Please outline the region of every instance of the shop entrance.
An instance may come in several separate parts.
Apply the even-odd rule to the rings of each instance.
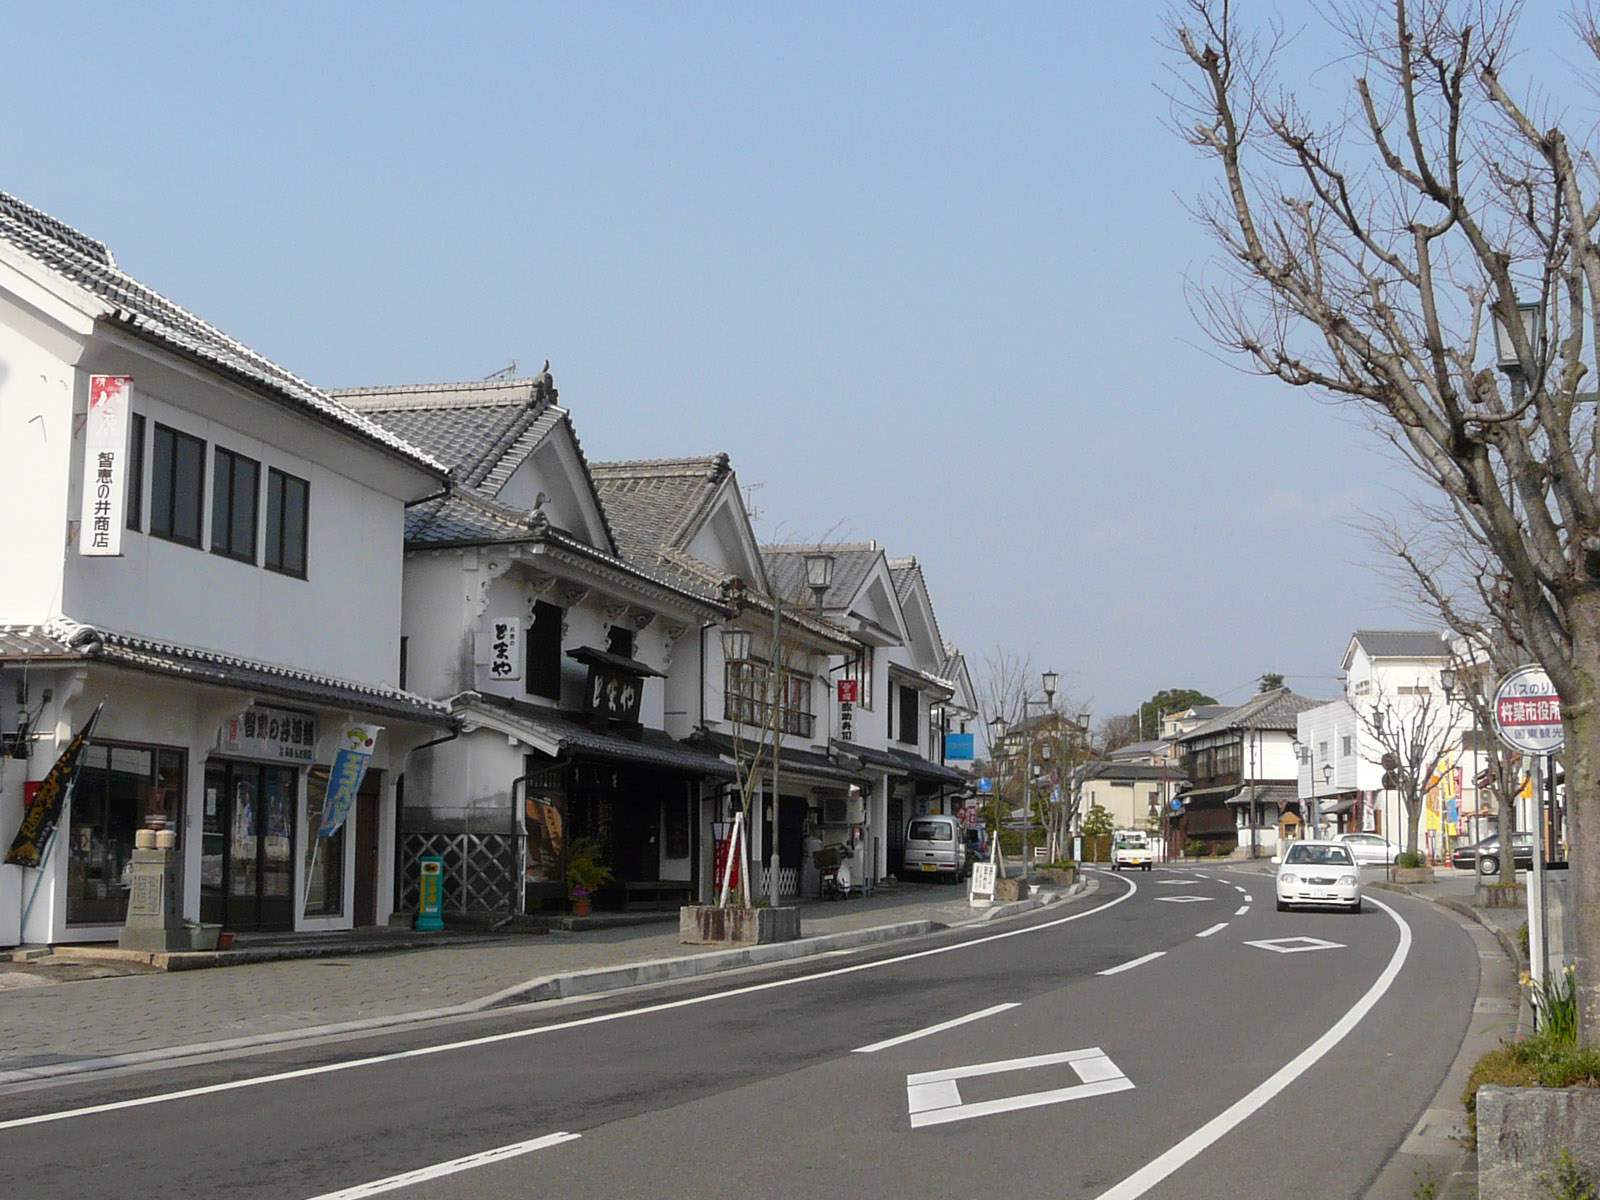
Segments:
[[[212,760],[206,766],[201,878],[201,919],[236,931],[292,930],[294,926],[294,870],[295,812],[297,805],[297,771],[292,768]]]

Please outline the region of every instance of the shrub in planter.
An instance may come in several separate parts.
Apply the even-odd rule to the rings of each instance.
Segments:
[[[1185,858],[1198,858],[1209,854],[1209,844],[1197,839],[1191,839],[1186,844],[1183,851]]]
[[[1398,854],[1395,860],[1396,867],[1403,869],[1416,869],[1428,866],[1426,858],[1418,852],[1406,851]]]

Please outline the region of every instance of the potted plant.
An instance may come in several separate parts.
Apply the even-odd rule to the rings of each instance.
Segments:
[[[614,878],[614,873],[597,859],[598,849],[591,839],[577,839],[571,843],[568,851],[565,877],[575,916],[587,916],[590,910],[590,898],[593,891]]]

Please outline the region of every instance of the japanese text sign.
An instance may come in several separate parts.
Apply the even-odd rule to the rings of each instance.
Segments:
[[[121,538],[125,517],[125,495],[128,484],[128,435],[132,381],[128,376],[90,375],[84,452],[79,553],[85,556],[120,556]]]

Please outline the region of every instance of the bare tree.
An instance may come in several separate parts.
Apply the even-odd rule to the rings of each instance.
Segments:
[[[1499,845],[1511,846],[1516,823],[1516,799],[1521,777],[1521,756],[1492,735],[1494,681],[1530,659],[1512,624],[1516,619],[1479,549],[1456,525],[1441,514],[1424,508],[1416,530],[1406,531],[1393,519],[1379,523],[1375,537],[1397,564],[1397,579],[1407,594],[1429,614],[1440,619],[1456,638],[1452,667],[1456,675],[1456,696],[1470,717],[1474,734],[1472,755],[1475,794],[1480,800],[1486,790],[1494,802]],[[1515,885],[1514,855],[1498,856],[1499,878],[1502,885]]]
[[[1108,752],[1115,749],[1141,741],[1140,719],[1130,714],[1118,714],[1101,720],[1098,731],[1101,743]]]
[[[1412,695],[1389,696],[1375,679],[1373,695],[1353,705],[1363,728],[1378,748],[1371,761],[1383,766],[1385,787],[1398,791],[1405,809],[1407,824],[1405,850],[1412,855],[1418,853],[1420,823],[1428,791],[1438,777],[1442,763],[1458,749],[1459,711],[1454,701],[1431,690],[1416,689]]]
[[[1516,99],[1502,72],[1511,60],[1518,4],[1440,0],[1347,1],[1336,9],[1327,61],[1352,71],[1348,110],[1319,123],[1274,76],[1277,39],[1240,25],[1228,0],[1178,0],[1169,26],[1182,75],[1173,96],[1175,126],[1216,167],[1218,187],[1196,205],[1196,215],[1223,251],[1217,274],[1191,291],[1196,311],[1217,343],[1262,373],[1361,407],[1391,444],[1442,494],[1454,522],[1481,548],[1529,649],[1549,674],[1563,702],[1571,839],[1578,1029],[1583,1045],[1600,1045],[1600,474],[1594,405],[1581,390],[1600,330],[1600,166],[1590,146],[1569,136],[1557,117]],[[1506,389],[1488,363],[1492,321],[1504,328],[1512,383]],[[1592,12],[1574,19],[1575,47],[1600,60],[1600,30]],[[1539,304],[1525,326],[1523,300]]]

